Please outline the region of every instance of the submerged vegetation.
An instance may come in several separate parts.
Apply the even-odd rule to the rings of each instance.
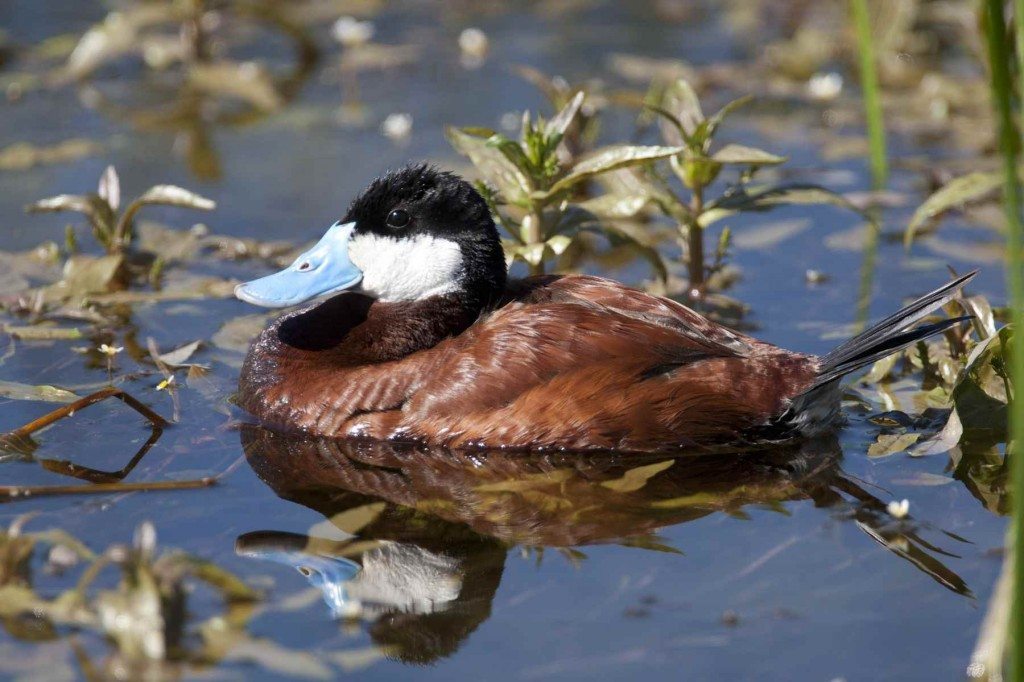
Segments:
[[[806,540],[774,539],[761,558],[741,554],[733,587],[815,537],[823,525],[855,528],[855,539],[833,559],[844,567],[858,551],[884,579],[909,565],[959,599],[996,595],[968,674],[998,680],[1008,626],[1023,622],[1021,597],[1005,602],[1014,575],[1022,596],[1024,550],[1008,556],[999,590],[990,590],[986,565],[1003,551],[1001,518],[1015,514],[1015,547],[1022,548],[1024,465],[1016,456],[1024,422],[1018,391],[1024,353],[1012,353],[1024,310],[1020,231],[1019,107],[1024,7],[950,0],[681,3],[615,3],[616,21],[679,27],[663,44],[691,46],[717,21],[728,27],[729,52],[680,56],[602,34],[598,60],[565,79],[519,63],[533,56],[503,24],[508,10],[579,34],[574,13],[595,3],[537,3],[528,9],[445,9],[448,24],[403,5],[414,31],[376,0],[118,0],[90,27],[32,43],[0,35],[0,87],[12,110],[55,129],[50,100],[85,118],[0,150],[12,251],[0,251],[0,397],[4,402],[0,495],[10,516],[0,542],[0,673],[18,674],[20,653],[55,641],[72,653],[71,673],[91,679],[198,676],[217,666],[257,666],[264,674],[323,679],[386,659],[425,663],[452,655],[485,619],[550,617],[513,611],[547,587],[516,574],[516,594],[495,601],[505,563],[518,557],[544,570],[555,560],[609,581],[584,594],[608,602],[646,582],[706,564],[722,575],[734,569],[696,551],[707,532],[723,551],[752,541],[732,525],[688,523],[715,515]],[[850,429],[813,452],[737,453],[726,460],[479,457],[287,440],[243,427],[241,449],[261,480],[239,480],[239,416],[229,403],[243,351],[267,318],[227,302],[237,281],[290,261],[311,233],[297,231],[344,206],[355,186],[407,155],[424,156],[473,177],[499,223],[513,274],[580,271],[607,273],[727,320],[805,342],[849,335],[844,320],[863,321],[884,276],[907,275],[920,290],[939,284],[949,263],[989,274],[944,311],[974,320],[876,364],[845,394]],[[735,627],[759,616],[776,627],[808,628],[808,619],[756,615],[774,601],[759,595],[743,618],[713,613],[714,628],[674,601],[662,614],[686,613],[711,634],[672,647],[740,645],[764,629]],[[373,593],[374,571],[391,564],[436,577],[436,610]],[[190,551],[158,552],[149,523],[128,544],[99,518],[159,518],[161,533]],[[278,622],[294,614],[309,629],[333,616],[312,642],[278,644]],[[615,551],[636,563],[635,575],[604,577],[595,556]],[[864,258],[858,310],[837,310],[848,297],[852,252]],[[921,599],[920,612],[954,619],[960,637],[980,620]],[[541,677],[594,664],[547,652],[555,663],[523,673]],[[636,628],[659,606],[640,595],[625,617]],[[1024,679],[1024,633],[1018,632],[1011,670]],[[17,213],[28,200],[28,211],[71,216],[68,225]],[[990,282],[1003,262],[1009,274],[1006,298]],[[522,77],[544,99],[518,101]],[[450,104],[429,89],[451,77]],[[696,583],[702,595],[718,594],[716,578]],[[59,235],[29,249],[35,229]],[[828,512],[789,515],[806,501]],[[651,660],[671,659],[678,650],[654,650]],[[276,239],[238,237],[267,229]],[[885,584],[862,591],[891,597]],[[323,598],[331,614],[308,610]],[[482,93],[458,99],[467,83]]]

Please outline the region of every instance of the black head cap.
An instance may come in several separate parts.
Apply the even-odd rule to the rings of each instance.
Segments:
[[[429,164],[418,164],[389,172],[373,181],[362,194],[355,198],[341,222],[356,222],[355,234],[370,232],[398,239],[426,234],[459,243],[463,258],[462,290],[467,294],[480,295],[484,303],[494,299],[504,291],[507,273],[500,237],[485,200],[470,184],[455,174],[439,170]]]

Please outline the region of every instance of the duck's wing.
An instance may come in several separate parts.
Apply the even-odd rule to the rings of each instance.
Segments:
[[[668,327],[691,337],[729,348],[741,354],[748,352],[756,341],[751,338],[728,329],[710,320],[688,307],[676,301],[637,290],[608,279],[584,275],[568,275],[549,279],[532,295],[547,298],[552,301],[563,301],[601,308],[640,320]]]

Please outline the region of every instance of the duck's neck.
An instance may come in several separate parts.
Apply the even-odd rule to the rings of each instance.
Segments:
[[[488,303],[463,291],[459,291],[415,301],[389,302],[377,301],[358,294],[343,294],[315,306],[284,317],[271,328],[276,354],[304,356],[307,360],[315,357],[317,363],[351,366],[391,361],[434,346],[443,339],[460,334],[477,320]]]

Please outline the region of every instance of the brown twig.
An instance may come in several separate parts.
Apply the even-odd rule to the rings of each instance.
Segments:
[[[210,487],[216,484],[219,478],[215,475],[203,478],[181,481],[162,481],[127,483],[99,483],[88,485],[53,485],[31,486],[0,486],[0,498],[6,496],[9,501],[13,499],[43,496],[51,496],[69,494],[94,494],[128,492],[142,492],[164,490],[175,490],[194,489]]]

